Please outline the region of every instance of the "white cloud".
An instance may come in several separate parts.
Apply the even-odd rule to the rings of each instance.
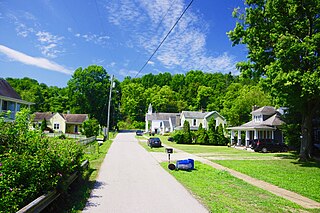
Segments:
[[[37,21],[36,17],[32,14],[28,12],[20,12],[18,16],[17,16],[12,13],[11,13],[7,15],[10,21],[14,23],[16,32],[18,36],[20,36],[24,38],[35,39],[39,42],[37,45],[43,55],[47,57],[54,58],[58,56],[58,54],[65,52],[66,51],[62,48],[61,48],[64,37],[62,36],[53,35],[52,33],[46,31],[40,30],[40,25]]]
[[[20,62],[24,64],[35,66],[45,69],[59,72],[70,75],[72,74],[72,71],[52,61],[48,60],[44,58],[34,57],[30,56],[18,51],[12,49],[2,45],[0,45],[0,52],[4,54],[12,60]]]
[[[138,73],[138,71],[136,70],[120,69],[118,73],[119,73],[119,75],[124,77],[128,76],[132,76],[135,77]]]
[[[151,61],[148,61],[147,65],[148,64],[152,66],[154,66],[155,62]]]
[[[202,14],[193,11],[191,6],[187,11],[166,40],[154,56],[152,60],[157,60],[168,69],[181,68],[185,70],[195,69],[199,69],[206,72],[235,72],[235,63],[234,58],[226,53],[211,54],[206,47],[206,42],[209,26],[207,22],[202,18]],[[176,21],[186,6],[185,0],[156,0],[152,1],[146,0],[138,0],[134,1],[126,0],[110,0],[105,8],[110,15],[108,18],[109,22],[119,27],[123,30],[130,32],[132,43],[137,47],[141,48],[147,52],[147,57],[153,52]]]
[[[82,38],[83,39],[87,42],[93,42],[95,44],[101,45],[105,45],[110,38],[109,36],[104,35],[90,34],[92,33],[86,34],[75,33],[77,34],[73,35],[78,38]]]
[[[53,58],[57,57],[58,54],[64,52],[64,51],[59,48],[62,39],[63,41],[64,37],[54,35],[49,32],[43,31],[38,31],[36,34],[37,38],[40,43],[40,45],[38,45],[43,55],[47,56],[48,57]]]

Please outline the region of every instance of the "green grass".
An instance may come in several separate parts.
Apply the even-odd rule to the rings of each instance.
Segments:
[[[136,136],[136,137],[138,140],[140,145],[144,148],[149,152],[165,152],[165,148],[163,147],[156,147],[150,148],[147,144],[146,140],[148,140],[144,137],[142,136]]]
[[[280,187],[286,189],[290,190],[314,200],[320,202],[320,167],[319,163],[313,162],[300,163],[297,159],[283,159],[279,160],[266,160],[262,161],[236,160],[227,160],[213,161],[227,167],[248,175],[255,178],[271,183]]]
[[[171,171],[167,169],[167,163],[160,164],[172,175],[204,203],[211,212],[296,212],[307,211],[300,206],[287,200],[272,194],[266,191],[254,186],[234,177],[227,172],[218,170],[199,162],[195,162],[195,168],[197,169],[190,172],[182,171]]]
[[[261,159],[271,159],[279,156],[279,153],[261,153],[251,152],[244,150],[239,150],[232,147],[222,146],[199,145],[197,144],[178,144],[174,142],[170,142],[166,139],[169,137],[164,136],[160,136],[161,140],[165,144],[174,148],[182,150],[189,153],[196,154],[207,157],[233,158],[250,158],[257,159],[257,157]],[[285,157],[286,156],[293,156],[294,154],[289,152],[287,153],[281,153],[281,156]]]

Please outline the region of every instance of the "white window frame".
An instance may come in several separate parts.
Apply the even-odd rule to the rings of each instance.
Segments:
[[[58,123],[54,123],[53,126],[54,130],[60,130],[60,124]]]

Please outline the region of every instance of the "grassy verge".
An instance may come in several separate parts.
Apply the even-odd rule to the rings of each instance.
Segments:
[[[273,184],[286,189],[290,190],[314,200],[320,202],[320,193],[319,195],[320,187],[320,167],[319,163],[314,162],[310,162],[302,163],[295,159],[283,159],[279,160],[252,161],[246,160],[229,160],[213,161],[227,167],[248,175],[256,178]]]
[[[98,142],[96,141],[90,144],[85,147],[85,159],[89,159],[89,167],[83,174],[82,178],[78,178],[75,183],[73,183],[69,191],[69,194],[64,194],[58,202],[58,205],[52,208],[54,210],[51,212],[80,212],[84,208],[92,190],[96,179],[99,172],[100,167],[110,147],[112,142],[111,140],[106,140],[103,144],[99,146]],[[111,133],[109,138],[113,139],[116,135],[116,133]]]
[[[307,211],[300,206],[287,200],[272,194],[264,190],[260,189],[232,176],[228,172],[217,170],[207,165],[201,164],[200,162],[196,162],[196,169],[190,172],[182,171],[171,171],[167,169],[167,163],[161,163],[162,166],[206,205],[210,212],[296,212]]]
[[[138,140],[140,145],[144,148],[149,152],[165,152],[165,148],[163,147],[156,147],[150,148],[147,144],[146,140],[148,140],[144,137],[142,136],[136,136],[136,137]]]

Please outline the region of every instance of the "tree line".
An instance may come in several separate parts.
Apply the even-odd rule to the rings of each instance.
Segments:
[[[251,119],[250,113],[253,105],[270,105],[273,101],[266,91],[263,91],[262,87],[258,81],[246,79],[229,74],[215,73],[205,73],[201,71],[195,71],[191,70],[185,74],[179,74],[161,73],[156,75],[152,74],[145,75],[140,78],[133,78],[127,77],[121,82],[115,79],[116,85],[112,90],[111,113],[111,123],[114,128],[119,123],[135,124],[136,129],[144,125],[145,116],[149,104],[151,103],[155,112],[180,112],[184,110],[197,111],[217,111],[225,117],[230,125],[239,125]],[[42,112],[81,113],[89,114],[93,118],[97,119],[102,126],[106,126],[108,96],[108,92],[110,88],[110,76],[104,68],[100,66],[93,65],[84,69],[80,68],[76,70],[64,88],[59,88],[55,86],[48,86],[33,79],[27,78],[18,79],[8,78],[6,79],[15,90],[21,95],[22,99],[36,103],[30,107],[33,112],[38,111]]]

